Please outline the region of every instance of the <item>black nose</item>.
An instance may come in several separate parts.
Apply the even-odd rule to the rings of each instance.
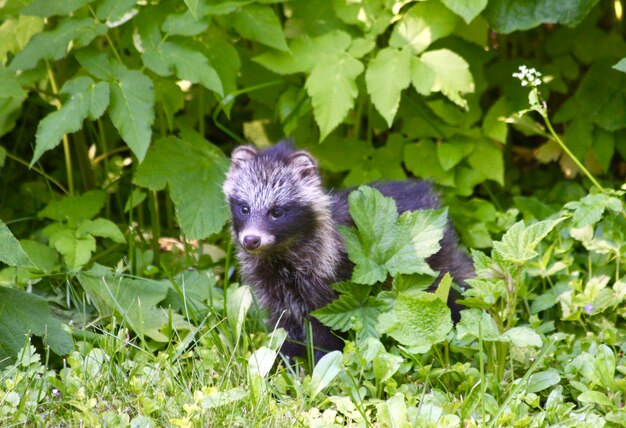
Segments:
[[[261,242],[261,238],[259,236],[253,235],[246,235],[243,239],[243,243],[244,247],[248,250],[252,250],[256,249],[260,246]]]

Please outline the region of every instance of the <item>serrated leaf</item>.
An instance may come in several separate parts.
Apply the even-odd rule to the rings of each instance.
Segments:
[[[483,14],[496,32],[508,34],[515,31],[531,29],[544,23],[563,24],[572,27],[580,23],[599,0],[572,0],[564,1],[542,0],[491,0]]]
[[[525,227],[523,222],[521,221],[512,226],[505,234],[500,242],[493,242],[494,251],[501,259],[518,264],[521,264],[535,257],[537,253],[534,249],[539,243],[556,225],[565,219],[562,217],[557,219],[538,222],[527,227]]]
[[[543,342],[540,336],[532,329],[528,327],[514,327],[504,332],[499,339],[510,343],[514,346],[523,348],[530,347],[542,348]]]
[[[310,400],[315,397],[332,382],[342,369],[343,354],[339,351],[332,351],[321,358],[317,363],[311,376],[311,382],[308,389]]]
[[[228,218],[228,211],[221,188],[228,165],[228,160],[216,147],[199,138],[195,140],[184,140],[173,137],[168,137],[156,141],[153,148],[149,151],[143,164],[139,166],[133,181],[137,185],[154,190],[161,190],[169,186],[172,199],[176,207],[176,213],[182,229],[188,239],[201,239],[220,231]]]
[[[365,77],[368,94],[371,96],[372,102],[378,111],[386,121],[390,128],[398,108],[402,91],[410,85],[411,81],[411,52],[407,49],[399,50],[392,48],[385,48],[380,50],[374,59],[369,62]]]
[[[112,60],[104,53],[102,53],[86,48],[75,53],[74,57],[85,70],[93,76],[101,80],[112,80],[116,77]]]
[[[406,212],[398,219],[397,209],[392,198],[385,197],[376,189],[364,186],[349,194],[350,214],[357,228],[358,233],[348,229],[341,229],[350,259],[355,263],[352,280],[360,284],[373,284],[384,280],[388,271],[391,275],[421,273],[435,275],[424,259],[440,250],[439,242],[443,235],[447,217],[446,211],[422,210]]]
[[[126,241],[121,231],[117,225],[109,220],[103,218],[99,218],[94,220],[85,220],[80,223],[77,230],[79,235],[90,235],[99,237],[108,238],[117,243],[125,243]]]
[[[401,49],[410,46],[414,53],[418,54],[422,52],[435,41],[452,33],[457,24],[458,18],[447,8],[438,2],[419,2],[410,8],[394,26],[389,42],[389,46]]]
[[[152,132],[151,126],[154,120],[154,90],[152,81],[140,71],[130,70],[122,66],[118,66],[115,71],[115,80],[110,83],[111,91],[110,107],[108,112],[113,124],[119,132],[122,138],[141,163],[151,142]]]
[[[346,54],[338,54],[320,61],[313,69],[306,82],[306,89],[311,98],[316,121],[320,129],[320,141],[324,140],[333,129],[342,122],[349,110],[353,108],[355,98],[359,95],[355,79],[364,71],[361,62]]]
[[[49,17],[57,15],[63,15],[61,16],[69,15],[76,10],[85,5],[92,2],[94,0],[34,0],[19,12],[26,15],[45,17]]]
[[[467,109],[467,103],[462,94],[474,92],[474,83],[472,74],[470,72],[468,63],[461,57],[455,53],[447,49],[439,49],[426,52],[421,55],[420,60],[422,64],[431,69],[435,77],[430,92],[440,92],[456,104]],[[423,84],[419,83],[414,87],[423,89]]]
[[[69,96],[60,109],[49,114],[40,122],[37,129],[35,150],[31,162],[31,167],[42,156],[44,152],[53,149],[61,142],[63,135],[75,132],[81,129],[83,121],[88,117],[93,121],[103,115],[109,103],[109,85],[105,82],[96,83],[90,78],[86,76],[80,76],[66,82],[61,90],[61,94]]]
[[[271,7],[267,5],[250,4],[241,8],[235,13],[233,24],[236,31],[245,38],[259,42],[273,48],[283,51],[288,51],[288,49],[280,22]]]
[[[360,300],[349,294],[342,294],[340,297],[324,307],[310,313],[327,326],[334,330],[345,332],[352,329],[356,331],[360,337],[376,337],[380,336],[376,328],[378,316],[384,311],[386,304],[375,298],[369,298]]]
[[[378,330],[382,333],[391,336],[401,344],[411,348],[413,352],[420,353],[427,352],[431,346],[444,340],[452,328],[451,312],[447,305],[432,293],[423,292],[410,296],[402,294],[398,295],[393,310],[380,315]]]
[[[618,198],[604,194],[599,193],[597,194],[591,194],[582,198],[576,206],[573,216],[573,223],[575,228],[583,228],[583,227],[596,224],[601,218],[607,208],[611,209],[616,212],[621,211],[622,203]]]
[[[67,221],[70,226],[76,226],[80,221],[90,219],[97,215],[104,206],[106,195],[102,190],[92,190],[78,196],[66,196],[50,202],[45,208],[38,213],[38,217],[43,218],[47,218],[59,221]]]
[[[162,25],[162,30],[170,36],[178,35],[189,36],[194,36],[205,32],[209,26],[208,22],[201,20],[197,20],[192,12],[189,10],[181,14],[169,14]]]
[[[50,245],[53,247],[62,255],[67,266],[70,271],[77,271],[89,262],[92,254],[96,249],[96,242],[94,237],[90,235],[79,235],[76,230],[68,228],[63,228],[56,231],[49,236]]]
[[[271,51],[255,57],[254,60],[275,73],[283,75],[304,72],[309,72],[317,65],[321,58],[345,51],[351,45],[352,39],[346,32],[334,30],[327,33],[319,37],[311,38],[305,35],[294,40],[289,47],[290,53],[279,51]]]
[[[32,38],[28,44],[22,51],[18,52],[11,63],[9,68],[14,71],[21,70],[28,70],[34,68],[40,60],[58,60],[66,57],[70,48],[79,48],[87,45],[95,38],[106,33],[107,29],[106,25],[97,23],[92,18],[76,19],[66,19],[62,20],[58,27],[53,30],[37,34]]]
[[[5,223],[0,220],[0,262],[4,263],[10,266],[19,267],[32,267],[33,265],[27,254]]]
[[[10,71],[6,69],[3,65],[0,65],[0,98],[13,98],[22,99],[27,95],[20,85],[14,74]]]
[[[5,287],[0,287],[0,367],[12,362],[24,345],[26,336],[30,334],[41,337],[45,337],[46,342],[57,355],[65,355],[72,351],[73,342],[70,334],[64,330],[61,322],[54,317],[46,299],[30,293]]]
[[[153,49],[146,50],[142,55],[143,62],[149,68],[156,73],[162,76],[168,76],[175,73],[178,78],[182,80],[186,80],[192,83],[201,84],[206,88],[215,92],[220,96],[224,95],[222,84],[220,79],[216,71],[209,63],[208,59],[202,53],[191,48],[171,41],[165,41]]]
[[[484,10],[487,5],[488,1],[486,0],[441,0],[444,5],[456,14],[463,18],[467,24],[468,24],[477,16]]]
[[[457,333],[457,337],[461,340],[468,336],[478,339],[480,338],[484,341],[497,341],[500,336],[500,332],[496,323],[490,315],[484,311],[477,309],[469,309],[461,311],[461,321],[456,325]]]

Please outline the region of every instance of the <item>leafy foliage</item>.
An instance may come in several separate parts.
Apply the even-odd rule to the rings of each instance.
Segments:
[[[326,1],[236,0],[232,1],[6,0],[0,10],[0,365],[0,425],[177,426],[235,425],[292,426],[374,425],[405,426],[625,426],[623,370],[626,228],[624,197],[626,51],[620,2],[524,0]],[[328,354],[313,370],[293,372],[277,363],[284,332],[265,328],[249,287],[239,285],[225,226],[228,212],[220,189],[233,144],[248,141],[262,147],[286,136],[313,153],[330,187],[357,186],[376,180],[428,179],[439,188],[448,210],[398,214],[392,201],[365,187],[352,193],[350,211],[357,227],[341,231],[355,268],[353,280],[335,285],[338,299],[312,315],[345,335],[345,352]],[[455,286],[444,276],[437,289],[428,291],[434,274],[424,259],[437,251],[448,212],[473,257],[477,275],[463,294],[461,321],[453,326],[444,302]],[[525,63],[525,87],[511,75]]]

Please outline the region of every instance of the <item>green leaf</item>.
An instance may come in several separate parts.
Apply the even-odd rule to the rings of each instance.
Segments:
[[[164,76],[168,76],[175,73],[178,78],[196,84],[201,84],[206,88],[215,92],[220,96],[224,95],[222,84],[220,79],[216,71],[209,63],[208,59],[202,53],[191,48],[172,41],[165,41],[153,49],[147,49],[142,55],[143,62],[146,66],[159,75]]]
[[[241,286],[233,290],[229,289],[227,296],[226,314],[231,330],[234,334],[236,344],[238,342],[242,332],[246,315],[253,302],[252,292],[248,286]]]
[[[63,135],[75,132],[81,129],[83,120],[89,117],[92,121],[102,116],[109,103],[109,85],[104,82],[95,83],[92,79],[86,76],[80,76],[66,82],[61,90],[61,94],[70,95],[60,109],[49,114],[40,122],[37,129],[35,150],[30,165],[36,163],[45,151],[53,149],[61,142]]]
[[[101,80],[108,80],[106,81],[114,80],[115,76],[113,61],[104,53],[102,53],[86,48],[75,53],[75,58],[84,69],[93,76]]]
[[[589,390],[584,392],[579,395],[577,399],[582,403],[588,403],[615,408],[615,404],[604,394],[598,391]]]
[[[320,141],[324,139],[335,127],[341,123],[347,114],[354,107],[354,101],[358,94],[358,90],[355,79],[364,71],[361,62],[346,54],[338,54],[323,59],[313,68],[306,82],[307,93],[311,96],[315,118],[320,128]]]
[[[109,28],[113,28],[123,24],[134,16],[138,11],[135,7],[137,4],[136,0],[105,0],[100,2],[99,3],[95,13],[98,19],[105,22]]]
[[[439,242],[442,238],[447,216],[445,210],[420,210],[412,212],[406,212],[398,218],[396,206],[392,198],[384,197],[378,190],[364,186],[349,195],[350,213],[359,233],[343,227],[342,231],[350,259],[355,263],[352,280],[361,284],[372,284],[385,280],[388,271],[391,275],[421,273],[431,275],[435,274],[425,261],[427,257],[437,252],[440,247]]]
[[[162,25],[162,30],[170,36],[178,35],[189,36],[195,36],[205,32],[209,26],[208,22],[201,20],[197,20],[192,12],[189,10],[181,14],[169,14]]]
[[[117,243],[125,243],[126,241],[122,233],[117,225],[111,221],[103,218],[99,218],[94,220],[85,220],[80,223],[77,230],[79,235],[90,235],[99,237],[108,238]]]
[[[377,415],[380,420],[381,426],[397,428],[403,428],[411,426],[409,419],[409,415],[404,396],[400,391],[392,397],[383,402],[376,404]]]
[[[66,196],[51,202],[42,210],[37,214],[41,218],[47,218],[59,221],[67,221],[70,226],[76,226],[80,221],[90,219],[96,216],[104,206],[106,195],[102,190],[92,190],[78,196]]]
[[[536,393],[552,387],[560,382],[561,378],[558,371],[553,369],[548,370],[534,373],[529,377],[527,386],[526,388],[526,392],[531,393]]]
[[[447,49],[439,49],[426,52],[421,55],[420,60],[424,67],[428,68],[432,72],[425,72],[421,66],[413,65],[411,69],[412,74],[411,78],[414,86],[421,93],[426,93],[423,79],[428,82],[432,80],[432,85],[428,92],[440,92],[460,107],[467,108],[467,101],[462,98],[462,94],[474,92],[474,81],[467,62],[461,57],[455,53]]]
[[[140,71],[130,70],[118,64],[115,70],[115,81],[111,83],[111,103],[108,112],[113,124],[119,132],[122,138],[141,163],[144,158],[151,141],[152,133],[151,127],[154,120],[154,90],[152,81]]]
[[[573,27],[580,23],[596,4],[600,0],[572,0],[564,1],[542,0],[491,0],[485,10],[484,15],[496,32],[509,34],[515,31],[531,29],[545,23],[561,24]]]
[[[143,164],[139,166],[133,181],[137,185],[154,190],[161,190],[169,186],[171,196],[176,208],[177,216],[182,229],[188,239],[201,239],[220,231],[228,218],[228,211],[221,188],[229,162],[221,151],[201,138],[186,138],[185,140],[173,137],[168,137],[156,141],[153,148],[149,151]]]
[[[275,73],[283,75],[304,72],[309,72],[317,65],[321,58],[340,52],[343,52],[351,46],[352,38],[346,32],[334,30],[327,33],[319,37],[311,38],[305,35],[297,38],[292,42],[289,48],[290,52],[272,51],[265,53],[254,58],[254,60]]]
[[[444,5],[451,10],[456,14],[462,17],[465,21],[468,24],[486,8],[488,0],[441,0]]]
[[[191,330],[191,326],[178,314],[173,314],[166,310],[156,307],[167,295],[169,287],[164,283],[140,278],[134,279],[116,276],[101,266],[96,266],[89,271],[80,273],[76,277],[103,318],[114,316],[140,336],[146,336],[158,342],[165,343],[170,340],[163,332],[164,327],[172,325],[179,330]]]
[[[318,362],[313,370],[308,390],[310,399],[315,398],[322,390],[326,388],[343,369],[343,363],[342,365],[343,356],[340,351],[333,351],[323,356]]]
[[[502,150],[499,145],[483,138],[475,141],[473,152],[467,158],[468,162],[473,169],[481,174],[486,178],[495,181],[504,187],[504,163]]]
[[[44,338],[52,351],[59,355],[67,355],[73,349],[73,342],[70,334],[64,330],[63,325],[58,319],[54,317],[47,301],[43,298],[36,295],[19,290],[4,287],[0,287],[0,366],[6,365],[13,360],[26,343],[26,337],[30,334]]]
[[[424,139],[415,144],[407,144],[404,149],[404,162],[408,170],[418,177],[429,179],[437,183],[448,186],[455,186],[455,180],[454,171],[445,171],[438,160],[437,147],[432,140]]]
[[[624,58],[623,58],[617,63],[613,66],[614,69],[622,72],[626,73],[626,57]]]
[[[365,77],[366,81],[367,91],[370,95],[373,103],[376,108],[386,121],[390,128],[398,108],[402,91],[410,85],[411,81],[411,52],[407,49],[400,50],[388,47],[380,50],[374,59],[369,62]]]
[[[505,234],[500,242],[494,242],[493,245],[495,254],[500,258],[517,264],[521,264],[533,258],[538,254],[534,249],[539,243],[554,227],[566,218],[562,217],[557,219],[538,222],[527,227],[525,227],[523,222],[521,221],[512,226]]]
[[[574,209],[573,218],[572,217],[574,228],[582,228],[586,226],[593,225],[600,221],[606,209],[610,209],[616,212],[622,211],[622,203],[617,197],[599,193],[585,196],[580,201],[568,203],[565,207],[567,208]]]
[[[76,49],[87,45],[95,38],[106,33],[107,29],[106,25],[97,23],[92,18],[74,19],[66,19],[62,20],[58,27],[53,30],[35,35],[24,49],[16,54],[9,68],[14,71],[21,70],[28,70],[34,68],[40,60],[58,60],[66,57],[70,47]]]
[[[497,324],[487,312],[477,309],[468,309],[461,311],[461,321],[456,325],[457,333],[457,337],[461,340],[468,336],[478,339],[480,338],[484,341],[498,341],[500,334]]]
[[[428,2],[420,2],[411,7],[394,26],[389,42],[389,46],[400,49],[410,46],[414,53],[418,54],[422,52],[435,41],[452,33],[456,26],[458,19],[450,10],[438,2],[430,1]]]
[[[0,220],[0,262],[4,263],[10,266],[19,267],[32,267],[33,265],[27,254],[5,223]]]
[[[39,242],[30,240],[20,240],[20,244],[38,271],[49,274],[56,270],[58,271],[59,265],[58,253],[52,248]]]
[[[267,5],[250,4],[241,8],[235,13],[233,25],[236,31],[245,38],[250,39],[282,51],[288,51],[288,49],[280,22],[271,7]]]
[[[444,341],[447,335],[453,327],[450,310],[447,305],[432,293],[419,292],[419,294],[409,296],[402,294],[398,295],[393,310],[380,315],[378,328],[381,333],[389,335],[401,344],[410,348],[412,353],[423,353],[428,351],[432,345]]]
[[[2,65],[0,65],[0,98],[11,98],[22,99],[26,97],[27,93],[23,90],[15,76],[15,74],[8,70]]]
[[[69,15],[76,10],[85,5],[92,2],[94,0],[34,0],[19,12],[25,15],[45,17],[49,17],[57,15]]]
[[[528,327],[514,327],[504,332],[499,339],[510,343],[514,346],[522,348],[531,347],[541,348],[543,346],[543,342],[540,336],[532,329]]]
[[[376,328],[378,316],[383,312],[386,306],[385,302],[383,302],[373,297],[365,299],[358,299],[349,294],[342,294],[340,297],[324,307],[310,313],[325,325],[335,330],[345,332],[349,330],[354,330],[358,332],[359,337],[376,337],[380,336]],[[359,287],[369,288],[362,285]]]
[[[198,19],[198,10],[199,0],[184,0],[184,2],[194,17],[194,18]]]
[[[74,229],[63,227],[53,232],[48,235],[50,245],[56,249],[63,257],[69,271],[77,271],[89,262],[92,254],[96,249],[96,241],[94,237],[90,235],[81,235]]]

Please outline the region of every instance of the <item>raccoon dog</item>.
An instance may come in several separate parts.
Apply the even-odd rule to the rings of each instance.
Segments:
[[[308,313],[322,307],[337,298],[329,284],[351,278],[353,266],[349,260],[337,224],[353,225],[348,209],[348,191],[331,193],[324,190],[315,159],[304,150],[295,150],[290,142],[282,141],[276,145],[261,152],[252,146],[241,146],[232,151],[232,163],[223,187],[232,215],[232,235],[237,244],[237,256],[244,281],[252,285],[259,304],[270,311],[272,325],[284,328],[292,341],[287,340],[280,351],[289,358],[305,356],[305,320],[309,319],[317,361],[325,352],[344,348],[342,340]],[[413,180],[370,184],[383,194],[394,199],[399,212],[422,209],[439,208],[439,201],[429,182]],[[440,272],[440,278],[449,271],[457,284],[464,286],[466,279],[474,275],[473,266],[467,255],[458,248],[456,235],[449,223],[441,241],[441,250],[426,260],[433,270]],[[448,303],[452,310],[454,320],[458,320],[460,307],[455,303],[457,295],[451,291]]]

